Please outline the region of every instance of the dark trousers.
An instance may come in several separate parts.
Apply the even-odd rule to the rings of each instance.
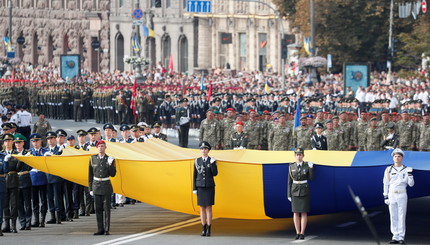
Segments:
[[[21,134],[27,138],[28,139],[31,134],[31,126],[27,126],[25,127],[19,127],[17,128],[17,132]],[[27,140],[24,143],[24,147],[25,149],[29,149],[30,144],[29,140]]]
[[[73,210],[79,210],[80,207],[84,200],[84,195],[83,186],[79,185],[80,184],[73,183],[72,186],[73,205]]]
[[[21,227],[31,227],[32,210],[31,201],[31,187],[29,187],[25,188],[19,189],[19,206],[18,208],[19,220]]]
[[[97,220],[98,232],[108,232],[110,228],[110,218],[111,192],[110,194],[102,195],[94,195],[95,205],[96,218]]]
[[[68,219],[72,219],[74,214],[73,201],[73,183],[67,180],[66,179],[63,183],[63,190],[65,198],[65,210],[66,216]]]
[[[186,148],[188,147],[188,138],[190,126],[190,123],[186,123],[186,124],[180,126],[179,132],[179,146]]]
[[[48,201],[49,211],[52,212],[59,212],[61,216],[61,218],[65,218],[64,206],[63,195],[63,188],[62,190],[63,181],[55,183],[49,184],[48,185]]]
[[[93,198],[90,194],[89,189],[88,187],[84,187],[85,201],[85,213],[88,215],[94,211],[94,202]]]
[[[9,219],[16,220],[18,216],[18,208],[19,192],[18,187],[16,188],[8,188],[5,194],[4,206],[3,210],[4,212],[4,217],[5,221],[8,221]]]
[[[82,121],[82,109],[80,105],[81,105],[81,101],[79,100],[75,100],[73,104],[74,118],[75,122],[78,121]]]
[[[2,227],[1,225],[3,222],[3,211],[2,211],[4,207],[4,200],[5,192],[0,192],[0,231]]]
[[[48,209],[47,200],[47,185],[42,185],[38,186],[32,186],[32,200],[33,212],[36,219],[37,220],[39,216],[39,212],[41,215],[41,217],[45,217]]]

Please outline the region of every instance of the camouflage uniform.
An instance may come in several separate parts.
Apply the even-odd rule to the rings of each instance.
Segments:
[[[294,133],[293,134],[294,136],[293,140],[295,148],[301,148],[305,150],[310,150],[312,149],[311,144],[311,137],[313,133],[313,129],[312,127],[308,127],[298,126],[298,127],[294,129]]]
[[[334,151],[338,151],[339,149],[342,135],[339,131],[334,129],[332,130],[325,129],[321,134],[326,137],[327,141],[327,150]]]
[[[249,134],[247,135],[249,136],[248,145],[247,149],[258,149],[258,146],[261,145],[261,129],[260,124],[258,121],[254,121],[248,120],[245,124],[245,126],[244,131]]]
[[[419,124],[418,131],[418,146],[420,151],[430,151],[430,123],[428,124],[424,124],[426,123],[422,122]]]
[[[357,150],[360,151],[365,151],[366,147],[365,142],[365,133],[369,125],[367,121],[361,121],[357,123],[354,131],[355,137],[354,137],[356,141],[355,146],[357,146]]]
[[[214,119],[210,120],[207,119],[203,120],[200,126],[199,141],[206,141],[211,145],[215,147],[215,146],[220,144],[221,137],[219,136],[221,135],[220,124],[218,120]]]
[[[286,124],[285,125],[277,124],[276,124],[270,134],[268,138],[269,146],[269,150],[278,151],[286,151],[291,149],[292,145],[292,130],[290,126]]]
[[[231,137],[234,132],[235,123],[235,119],[224,118],[221,122],[221,142],[224,146],[224,149],[231,149],[233,148],[231,144]]]
[[[413,150],[410,145],[416,145],[416,141],[415,141],[418,135],[417,134],[417,129],[415,125],[412,121],[408,121],[402,120],[397,123],[398,128],[402,129],[398,131],[399,137],[400,135],[399,142],[399,147],[403,150]]]
[[[380,146],[380,145],[384,139],[384,135],[381,129],[377,127],[376,128],[368,127],[365,132],[365,139],[364,141],[366,148],[367,151],[377,151],[382,150]]]

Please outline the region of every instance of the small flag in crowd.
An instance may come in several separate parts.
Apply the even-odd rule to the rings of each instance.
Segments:
[[[134,80],[132,95],[132,99],[130,104],[130,108],[132,111],[133,115],[136,120],[137,116],[137,110],[136,106],[137,92],[137,82],[135,77]]]
[[[136,33],[132,39],[133,48],[135,52],[139,52],[141,49],[141,48],[138,36]]]
[[[173,56],[174,55],[170,54],[169,62],[168,66],[170,74],[173,74],[174,73],[174,69]]]
[[[271,91],[270,86],[268,80],[266,80],[264,89],[267,94],[269,94]]]
[[[142,26],[143,30],[143,36],[147,37],[151,37],[155,38],[155,34],[154,30],[153,30],[150,28],[144,25]]]
[[[206,88],[205,87],[204,83],[205,79],[204,75],[202,75],[201,82],[200,90],[202,91]]]
[[[301,124],[300,125],[301,110],[300,106],[301,102],[301,96],[300,96],[297,101],[296,108],[295,116],[294,121],[294,129],[300,126]]]

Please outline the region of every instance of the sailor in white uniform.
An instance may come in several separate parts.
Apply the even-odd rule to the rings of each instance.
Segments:
[[[388,244],[404,244],[405,233],[406,229],[405,225],[407,209],[407,204],[408,198],[406,188],[408,186],[412,187],[414,184],[414,179],[412,173],[413,169],[405,166],[402,163],[404,156],[404,152],[400,149],[396,149],[391,153],[394,163],[386,168],[383,179],[384,191],[383,193],[385,202],[389,207],[391,227],[391,231],[393,235],[392,239]]]

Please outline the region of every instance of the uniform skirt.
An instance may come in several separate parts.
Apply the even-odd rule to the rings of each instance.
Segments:
[[[197,204],[200,206],[210,206],[214,205],[215,188],[213,187],[197,187]]]
[[[310,195],[306,195],[308,196],[292,196],[292,212],[297,213],[306,213],[310,211]]]

